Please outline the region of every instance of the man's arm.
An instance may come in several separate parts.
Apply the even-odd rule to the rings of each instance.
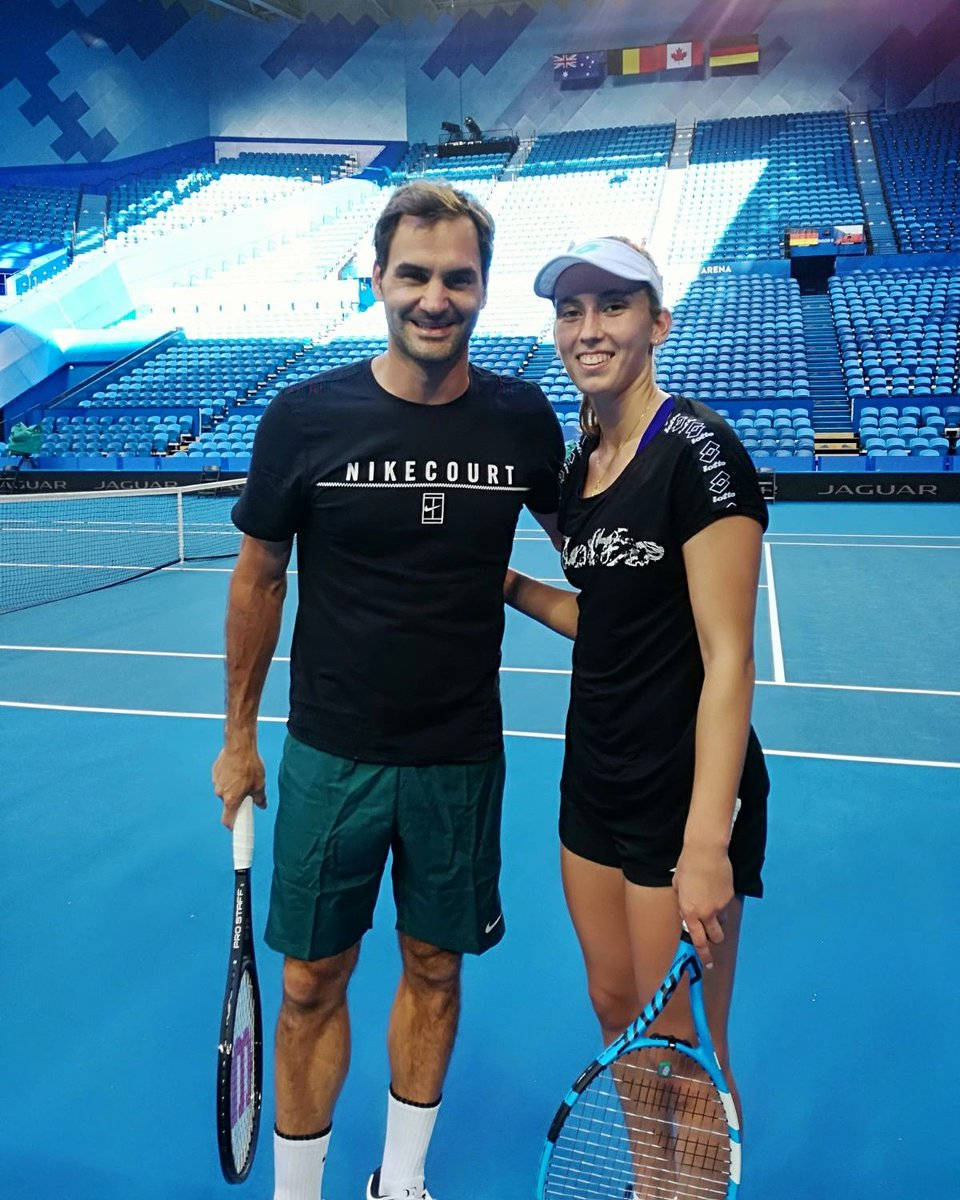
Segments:
[[[226,625],[226,717],[224,745],[213,766],[212,775],[215,794],[223,801],[222,824],[232,829],[239,804],[250,794],[259,807],[266,807],[264,767],[257,748],[257,718],[262,690],[278,639],[286,590],[286,573],[293,541],[275,542],[244,536],[231,580]]]
[[[534,512],[530,510],[534,517],[548,535],[555,549],[562,550],[563,538],[558,529],[558,515],[556,512],[543,514]]]

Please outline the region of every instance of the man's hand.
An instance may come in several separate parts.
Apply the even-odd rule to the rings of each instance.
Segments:
[[[258,807],[266,809],[265,782],[265,768],[254,743],[237,746],[224,746],[213,765],[212,778],[214,792],[223,801],[222,824],[232,830],[240,804],[249,795]]]

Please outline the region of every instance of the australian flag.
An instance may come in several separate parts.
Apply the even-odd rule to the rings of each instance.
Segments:
[[[562,88],[579,87],[595,87],[600,85],[606,77],[607,69],[607,54],[602,52],[582,52],[553,55],[554,78]]]

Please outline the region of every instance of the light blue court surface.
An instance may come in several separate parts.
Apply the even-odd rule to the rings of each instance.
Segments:
[[[754,715],[773,779],[765,900],[748,905],[732,1030],[734,1060],[746,1107],[745,1200],[932,1200],[960,1194],[955,1150],[956,1000],[960,985],[954,916],[960,906],[960,681],[956,652],[960,587],[960,514],[956,506],[779,505],[772,510],[757,623],[758,688]],[[0,618],[3,912],[0,930],[1,1195],[32,1200],[200,1200],[232,1194],[219,1175],[214,1137],[213,1084],[232,892],[229,843],[207,780],[221,732],[223,615],[228,563],[163,572],[116,588]],[[507,938],[483,960],[467,962],[463,1024],[428,1165],[428,1183],[437,1200],[530,1200],[544,1130],[567,1087],[598,1045],[558,881],[555,819],[570,645],[510,613],[502,678],[509,767],[504,833]],[[387,1082],[383,1033],[399,965],[387,890],[351,989],[355,1041],[351,1074],[336,1115],[325,1200],[357,1200],[380,1154]],[[285,730],[286,662],[272,670],[263,701],[262,749],[273,779]],[[549,579],[560,576],[555,553],[526,519],[516,542],[515,565]],[[267,1086],[260,1153],[243,1196],[271,1197],[272,1088]],[[261,927],[268,895],[271,814],[257,815],[254,913]],[[259,957],[268,1031],[278,1005],[278,959],[261,944]],[[277,655],[288,654],[292,603]]]

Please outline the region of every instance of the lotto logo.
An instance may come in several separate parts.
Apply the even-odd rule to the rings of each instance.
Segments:
[[[725,472],[720,472],[713,477],[709,485],[711,491],[716,492],[720,492],[724,491],[729,487],[731,480],[729,475]]]
[[[422,500],[422,525],[438,525],[444,523],[444,507],[445,497],[443,493],[436,494],[424,493]]]

